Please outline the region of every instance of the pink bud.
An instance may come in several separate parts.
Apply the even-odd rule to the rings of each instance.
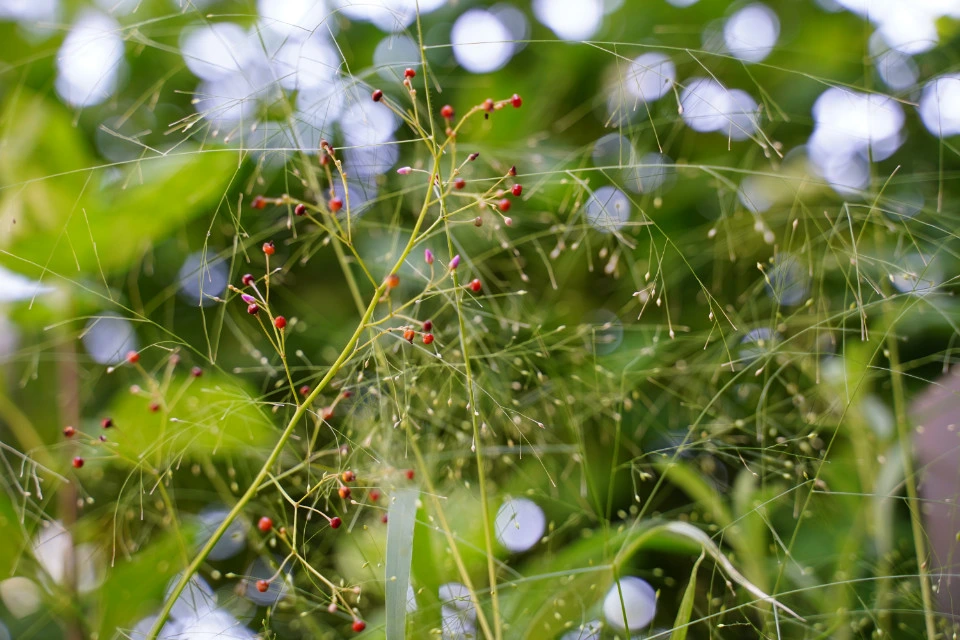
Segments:
[[[430,249],[425,249],[424,253],[424,257],[425,261],[428,265],[432,265],[434,262],[434,255]]]
[[[408,166],[398,168],[397,173],[401,175],[407,175],[411,173],[412,172],[412,168]]]
[[[245,294],[241,294],[241,297],[244,302],[248,304],[252,304],[256,303],[256,299],[252,296],[244,293]]]
[[[459,253],[452,258],[452,259],[449,264],[449,266],[450,270],[454,270],[459,266],[461,259]]]
[[[509,227],[512,226],[513,222],[512,218],[508,217],[505,217],[504,220],[504,224]]]

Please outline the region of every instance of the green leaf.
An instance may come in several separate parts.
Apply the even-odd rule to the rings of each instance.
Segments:
[[[687,635],[692,615],[693,607],[696,591],[697,575],[698,569],[706,554],[702,552],[694,565],[691,572],[690,578],[675,619],[673,631],[671,635],[671,640],[686,640]]]
[[[107,639],[129,637],[117,631],[131,629],[139,619],[149,614],[154,607],[158,606],[168,580],[172,577],[179,565],[171,560],[180,556],[179,544],[174,534],[167,535],[143,549],[139,550],[128,559],[120,558],[110,570],[104,583],[93,595],[99,608],[98,619],[99,637]]]
[[[386,636],[388,640],[406,638],[406,607],[413,548],[414,528],[416,522],[418,491],[414,489],[401,489],[395,494],[389,510],[386,546]]]
[[[161,447],[165,455],[204,456],[222,454],[243,454],[253,452],[270,444],[273,427],[265,416],[256,408],[256,401],[248,390],[237,381],[221,374],[210,372],[199,378],[193,378],[187,374],[174,376],[164,397],[164,405],[169,417],[164,423],[164,411],[151,412],[148,405],[156,399],[121,392],[113,404],[110,414],[116,426],[110,437],[122,459],[135,465],[142,459],[152,460],[157,447]]]
[[[2,257],[4,265],[36,277],[44,269],[63,275],[109,273],[126,269],[155,242],[173,232],[195,217],[215,209],[238,168],[236,151],[222,150],[199,152],[186,147],[169,156],[152,155],[122,166],[100,163],[86,146],[79,130],[73,126],[69,113],[60,106],[30,93],[8,101],[2,117],[11,137],[4,140],[4,153],[0,155],[0,219],[7,231],[0,238],[0,248],[11,255]],[[32,270],[24,262],[36,265]]]

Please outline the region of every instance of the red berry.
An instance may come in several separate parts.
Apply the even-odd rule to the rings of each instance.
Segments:
[[[258,529],[263,533],[267,533],[272,530],[274,524],[271,518],[267,516],[262,516],[258,522]]]
[[[279,330],[283,330],[287,323],[285,317],[281,316],[277,316],[274,321],[275,327]]]
[[[295,216],[304,216],[306,213],[306,206],[302,203],[300,203],[295,206],[294,211]]]
[[[441,109],[440,113],[443,118],[449,120],[453,118],[455,113],[453,107],[450,105],[444,105]]]
[[[431,344],[434,340],[434,336],[430,333],[425,333],[427,334],[424,334],[422,339],[424,344],[427,345]]]
[[[480,216],[476,216],[474,220],[474,226],[479,227],[483,226],[483,220]]]
[[[510,209],[512,203],[508,199],[504,198],[499,201],[498,206],[501,211],[505,212]]]
[[[268,256],[275,254],[275,244],[271,241],[267,241],[269,242],[264,243],[262,247],[263,252]]]
[[[431,320],[427,320],[422,323],[422,327],[423,331],[429,331],[432,329],[433,325]]]
[[[365,622],[361,620],[355,620],[352,625],[353,631],[357,632],[361,632],[365,630],[366,626]]]
[[[127,353],[125,357],[127,362],[131,364],[134,364],[138,362],[140,358],[140,354],[137,352],[132,350]]]
[[[376,502],[380,500],[381,494],[379,490],[374,489],[369,492],[369,497],[372,502]]]
[[[72,466],[77,469],[79,469],[83,467],[85,462],[83,458],[78,456],[79,457],[74,457],[72,461]]]
[[[307,396],[309,393],[311,389],[308,385],[304,385],[300,387],[299,392],[302,396]]]
[[[353,392],[349,390],[344,390],[341,395],[343,399],[348,399],[353,396]]]
[[[267,204],[267,200],[261,195],[256,195],[251,202],[252,208],[257,209],[264,209]]]
[[[415,337],[415,331],[412,329],[406,329],[403,334],[404,339],[411,343],[412,343]]]
[[[262,579],[256,581],[256,586],[257,590],[262,593],[268,591],[269,587],[269,581]]]
[[[520,196],[522,193],[523,189],[522,185],[518,184],[515,184],[511,189],[511,193],[515,196]]]
[[[388,522],[388,515],[389,514],[385,513],[381,516],[381,522],[385,524]]]
[[[389,275],[385,280],[388,289],[396,288],[400,284],[400,279],[398,275],[394,273]]]
[[[458,190],[462,190],[465,186],[466,183],[464,178],[456,178],[453,183],[454,188]]]
[[[113,426],[113,422],[111,418],[107,417],[101,420],[101,426],[103,429],[107,429],[112,427]]]
[[[381,101],[383,97],[383,92],[379,89],[375,89],[372,94],[372,98],[374,102],[379,102]]]
[[[511,98],[511,104],[512,104],[514,108],[518,108],[522,106],[522,101],[521,97],[517,94],[513,94]]]
[[[482,288],[482,282],[478,279],[473,279],[469,284],[469,288],[474,292],[480,292]]]
[[[414,469],[410,469],[405,472],[405,477],[409,480],[413,480],[415,475]]]
[[[68,438],[73,437],[76,433],[76,429],[72,426],[67,425],[69,426],[64,427],[63,431],[63,435]]]
[[[247,310],[248,314],[252,315],[256,315],[259,311],[259,307],[256,303],[252,303],[248,305]]]
[[[338,529],[341,526],[342,522],[341,518],[336,516],[330,519],[330,527],[334,529]]]
[[[154,413],[158,412],[160,408],[160,404],[156,402],[152,402],[149,406],[149,410]]]
[[[250,286],[254,284],[255,280],[252,274],[245,274],[242,278],[242,283],[246,286]]]
[[[331,198],[328,204],[330,210],[335,213],[339,211],[343,206],[343,201],[339,197]]]
[[[493,111],[494,109],[494,101],[489,98],[484,101],[484,102],[482,106],[484,110],[488,112],[488,113]]]
[[[344,482],[353,482],[356,478],[356,474],[352,470],[348,470],[341,473],[341,477]]]
[[[406,68],[404,72],[404,76],[409,79],[414,77],[416,76],[416,72],[414,69],[410,68]]]
[[[471,153],[468,157],[468,161],[474,161],[480,156],[479,152],[474,152],[476,153]]]
[[[191,370],[191,376],[195,378],[200,378],[203,374],[203,369],[198,366],[194,366]]]
[[[511,176],[515,176],[517,175],[517,171],[515,165],[508,170],[508,175]]]
[[[338,493],[340,498],[346,500],[351,496],[351,489],[346,486],[342,486],[338,488]]]

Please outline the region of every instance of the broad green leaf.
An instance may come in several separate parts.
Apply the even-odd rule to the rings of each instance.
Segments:
[[[237,381],[211,371],[200,378],[193,378],[186,374],[173,377],[164,398],[166,409],[151,413],[149,404],[157,400],[122,392],[112,405],[111,414],[115,427],[109,436],[122,460],[136,465],[141,459],[153,460],[159,446],[165,456],[177,456],[185,454],[189,457],[252,452],[270,444],[273,428],[269,421],[257,408],[252,394]]]
[[[126,638],[130,635],[121,631],[131,629],[138,620],[150,614],[154,607],[158,606],[169,578],[180,568],[176,560],[180,555],[180,549],[175,534],[170,533],[133,554],[130,558],[118,558],[115,565],[108,572],[106,580],[94,594],[98,608],[97,625],[100,630],[99,637],[105,639]]]
[[[8,133],[0,159],[0,221],[6,231],[0,238],[0,249],[11,254],[2,258],[4,265],[36,277],[42,268],[64,275],[109,273],[127,268],[155,242],[175,231],[196,216],[214,212],[238,167],[236,152],[225,150],[200,152],[187,147],[170,156],[151,155],[125,165],[102,164],[87,147],[79,130],[73,126],[70,114],[62,107],[34,94],[22,93],[9,100],[2,115]]]

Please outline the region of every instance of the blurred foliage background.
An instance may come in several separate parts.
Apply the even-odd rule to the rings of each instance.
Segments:
[[[0,406],[1,638],[145,638],[172,582],[259,475],[267,473],[175,605],[163,638],[307,638],[368,637],[928,638],[953,631],[957,388],[950,376],[957,335],[957,138],[960,122],[959,5],[951,0],[765,2],[597,0],[462,2],[374,2],[105,0],[94,2],[0,0]],[[444,136],[443,104],[462,116],[488,98],[508,101],[503,109],[471,115],[443,151],[439,187],[431,186],[432,163]],[[237,298],[246,272],[270,298],[255,318]],[[402,255],[426,198],[425,222],[388,295],[377,288]],[[335,364],[370,299],[385,295],[342,366]],[[298,405],[330,371],[335,374],[299,422]],[[657,592],[629,591],[616,578],[639,576]],[[346,176],[342,181],[320,147],[328,139]],[[276,460],[264,466],[292,418],[295,422]],[[402,80],[414,68],[415,112]],[[446,269],[454,253],[463,256],[455,282]],[[463,192],[448,186],[462,165]],[[288,326],[276,333],[269,323],[282,313]],[[378,88],[395,111],[369,99]],[[523,195],[498,194],[518,182]]]

